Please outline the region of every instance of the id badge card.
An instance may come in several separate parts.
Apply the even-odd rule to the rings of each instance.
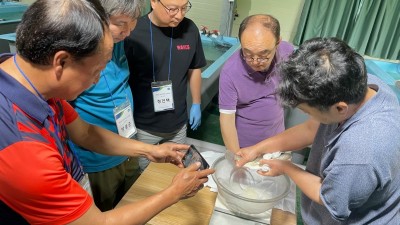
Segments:
[[[114,116],[119,135],[124,137],[126,138],[130,138],[134,135],[136,134],[137,130],[134,122],[132,109],[129,101],[128,98],[125,102],[118,106],[113,109]]]
[[[155,112],[159,112],[163,111],[172,110],[174,109],[173,90],[172,85],[172,81],[161,81],[159,82],[152,82],[151,85],[153,97],[154,109]]]
[[[89,178],[87,173],[85,173],[81,180],[79,182],[80,186],[84,189],[89,193],[89,195],[93,197],[92,190],[90,185]]]

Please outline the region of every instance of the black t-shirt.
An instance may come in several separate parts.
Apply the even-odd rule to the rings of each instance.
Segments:
[[[130,72],[129,84],[131,85],[134,101],[134,116],[136,125],[139,129],[156,132],[167,133],[179,130],[188,120],[186,100],[187,95],[188,77],[188,70],[201,68],[206,65],[206,62],[198,29],[196,25],[188,18],[184,18],[180,24],[175,28],[167,27],[158,27],[151,23],[147,14],[138,19],[137,25],[130,35],[125,41],[125,51],[129,66]],[[173,86],[174,110],[159,112],[154,112],[153,98],[150,84],[154,81],[164,81],[168,80],[169,64],[170,66],[170,78]],[[154,58],[154,78],[153,75],[153,56]],[[171,64],[170,61],[170,48],[171,50]],[[152,44],[153,46],[153,55],[152,52]]]

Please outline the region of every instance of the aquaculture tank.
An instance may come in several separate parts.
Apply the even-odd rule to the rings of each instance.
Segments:
[[[0,1],[0,35],[2,34],[13,33],[15,32],[17,26],[21,20],[23,13],[25,12],[28,7],[28,5],[10,1]],[[0,40],[0,53],[9,52],[10,52],[9,45],[7,40]]]
[[[368,73],[372,74],[378,77],[390,86],[397,96],[400,103],[400,63],[391,62],[382,60],[366,59],[365,58],[365,62]]]
[[[207,61],[207,65],[202,69],[202,77],[201,100],[201,105],[203,110],[218,92],[219,80],[219,75],[223,65],[227,60],[234,52],[240,48],[240,43],[238,39],[233,37],[221,36],[214,37],[212,36],[201,35],[201,38],[205,55]],[[188,92],[188,99],[187,97],[188,106],[190,106],[192,101],[189,89]]]

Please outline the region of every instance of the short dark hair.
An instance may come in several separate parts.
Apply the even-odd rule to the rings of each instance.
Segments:
[[[305,42],[290,56],[288,60],[280,65],[280,69],[282,77],[278,90],[282,103],[286,106],[295,107],[300,104],[305,103],[322,111],[326,111],[332,105],[341,101],[349,104],[353,104],[361,102],[367,93],[367,73],[363,57],[353,50],[344,42],[336,38],[314,38]]]
[[[24,14],[16,32],[16,48],[18,54],[27,60],[35,64],[44,65],[49,65],[56,52],[63,50],[68,52],[77,60],[94,54],[98,47],[104,36],[105,29],[108,29],[108,17],[103,8],[98,0],[37,0],[30,6]]]
[[[272,16],[267,14],[254,14],[256,15],[251,15],[245,18],[241,23],[239,29],[239,31],[238,36],[240,41],[241,39],[242,34],[247,27],[251,24],[255,23],[259,23],[263,25],[266,29],[271,31],[276,39],[278,41],[279,41],[280,35],[280,25],[278,20]]]

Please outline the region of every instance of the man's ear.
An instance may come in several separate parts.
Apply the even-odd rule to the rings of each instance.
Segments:
[[[337,104],[336,102],[335,109],[337,110],[338,114],[343,115],[345,116],[347,113],[349,109],[348,104],[344,102],[338,102]]]
[[[157,2],[157,0],[150,0],[151,8],[152,9],[154,9],[154,6]]]
[[[53,58],[52,65],[53,63],[53,68],[55,69],[55,73],[57,77],[59,80],[64,70],[67,63],[71,62],[71,56],[68,52],[64,51],[59,51],[57,52],[56,52]]]
[[[279,45],[281,43],[282,39],[282,37],[280,36],[276,44],[277,45]]]

